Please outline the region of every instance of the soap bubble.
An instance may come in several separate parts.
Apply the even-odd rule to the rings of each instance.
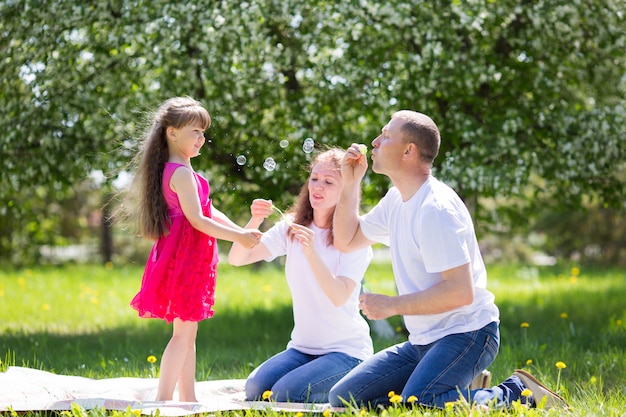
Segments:
[[[263,164],[263,167],[268,171],[273,171],[276,167],[276,163],[273,158],[269,157],[267,158],[266,158]]]
[[[288,147],[289,143],[288,140],[287,140],[284,139],[279,142],[279,146],[284,149],[284,148]]]
[[[304,152],[308,154],[312,152],[314,150],[314,146],[315,144],[313,139],[312,138],[308,138],[304,140],[303,147],[302,147]]]
[[[238,157],[237,155],[236,161],[238,165],[242,166],[247,162],[247,158],[243,155],[239,155]]]

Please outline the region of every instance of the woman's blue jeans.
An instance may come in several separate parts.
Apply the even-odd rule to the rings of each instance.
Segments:
[[[413,345],[407,342],[392,346],[379,352],[356,367],[333,387],[329,395],[329,401],[332,406],[343,406],[347,403],[372,406],[389,404],[389,392],[393,391],[401,395],[404,402],[411,396],[415,396],[418,404],[442,408],[449,402],[453,402],[463,397],[471,402],[475,393],[480,399],[480,403],[486,403],[493,400],[498,404],[507,402],[506,392],[497,387],[470,393],[468,388],[474,378],[491,364],[496,357],[499,347],[499,326],[494,322],[477,331],[450,335],[428,345]]]
[[[312,355],[303,353],[295,349],[290,348],[270,358],[254,370],[247,379],[245,385],[246,399],[251,400],[259,400],[267,389],[272,391],[272,400],[280,402],[298,402],[321,403],[328,402],[328,394],[332,386],[362,361],[343,353],[335,352],[322,355]]]

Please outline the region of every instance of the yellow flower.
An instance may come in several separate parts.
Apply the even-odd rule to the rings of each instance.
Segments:
[[[580,269],[577,267],[572,267],[570,272],[572,276],[578,276],[580,273]]]
[[[394,396],[395,394],[395,392],[393,391],[389,391],[388,396],[390,398]]]
[[[325,409],[323,413],[322,412],[323,417],[329,417],[331,415],[331,411],[330,408],[326,408],[328,409]]]
[[[564,312],[560,314],[560,318],[564,319],[568,317],[568,314],[565,312]]]
[[[136,416],[140,416],[142,413],[141,414],[141,409],[132,409],[131,412],[133,414]]]
[[[566,364],[564,362],[560,361],[555,364],[555,365],[558,369],[562,369],[566,368]]]
[[[526,362],[526,364],[527,366],[532,364],[533,363],[532,359],[528,359]]]
[[[361,409],[360,411],[360,415],[362,416],[366,416],[367,415],[367,411],[365,409]]]
[[[521,392],[521,395],[525,397],[529,397],[532,396],[532,393],[530,389],[527,388],[525,389]]]
[[[520,325],[520,327],[524,328],[528,328],[529,327],[529,323],[526,322],[522,322]]]
[[[113,269],[113,263],[111,261],[107,261],[105,264],[105,269],[109,270]]]
[[[412,404],[413,403],[417,401],[418,400],[416,396],[412,395],[408,397],[407,402]]]
[[[301,412],[297,412],[295,415],[295,417],[302,417],[305,415]]]
[[[267,391],[263,392],[262,397],[263,400],[267,400],[271,398],[273,394],[274,393],[270,390],[265,390]]]
[[[592,384],[596,384],[597,382],[597,378],[594,376],[591,377],[589,382]]]
[[[622,324],[622,320],[618,319],[616,321],[616,325],[619,326],[623,325]]]
[[[402,402],[402,399],[401,395],[394,395],[390,397],[389,401],[394,404]]]
[[[157,358],[153,355],[151,355],[147,357],[147,361],[152,364],[154,364],[157,360]]]

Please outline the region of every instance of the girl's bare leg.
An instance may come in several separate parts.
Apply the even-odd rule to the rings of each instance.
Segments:
[[[195,382],[196,360],[196,355],[195,344],[189,348],[183,368],[178,380],[178,392],[180,401],[191,402],[197,402],[195,394]]]
[[[193,363],[194,369],[194,379],[195,377],[195,342],[198,326],[197,322],[182,321],[176,318],[173,323],[173,335],[165,349],[161,361],[159,382],[156,400],[161,401],[172,400],[176,383],[181,377],[184,372],[188,372],[185,368],[190,350],[194,352]],[[190,389],[186,387],[187,392]],[[184,395],[190,395],[188,392]]]

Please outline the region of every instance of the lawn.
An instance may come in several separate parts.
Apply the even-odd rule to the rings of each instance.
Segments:
[[[501,311],[501,351],[491,367],[494,382],[499,382],[517,368],[527,369],[565,397],[573,407],[572,415],[626,416],[626,271],[577,268],[568,265],[545,267],[495,266],[489,267],[489,286]],[[150,354],[159,358],[171,334],[171,328],[162,321],[139,319],[128,304],[140,285],[142,265],[127,266],[69,265],[16,270],[6,269],[0,273],[0,368],[13,365],[30,367],[62,374],[99,378],[128,376],[149,378],[154,371],[146,359]],[[279,265],[234,268],[224,263],[219,266],[215,317],[200,323],[197,347],[197,380],[243,378],[262,361],[286,346],[292,325],[290,296]],[[389,264],[384,263],[371,264],[366,276],[370,290],[393,295],[394,286]],[[374,338],[376,350],[405,339],[400,318],[394,317],[388,321],[398,330],[395,340]],[[385,412],[415,416],[430,415],[447,415],[448,411],[394,409]],[[529,415],[514,409],[509,415]],[[547,415],[539,410],[536,415]]]

